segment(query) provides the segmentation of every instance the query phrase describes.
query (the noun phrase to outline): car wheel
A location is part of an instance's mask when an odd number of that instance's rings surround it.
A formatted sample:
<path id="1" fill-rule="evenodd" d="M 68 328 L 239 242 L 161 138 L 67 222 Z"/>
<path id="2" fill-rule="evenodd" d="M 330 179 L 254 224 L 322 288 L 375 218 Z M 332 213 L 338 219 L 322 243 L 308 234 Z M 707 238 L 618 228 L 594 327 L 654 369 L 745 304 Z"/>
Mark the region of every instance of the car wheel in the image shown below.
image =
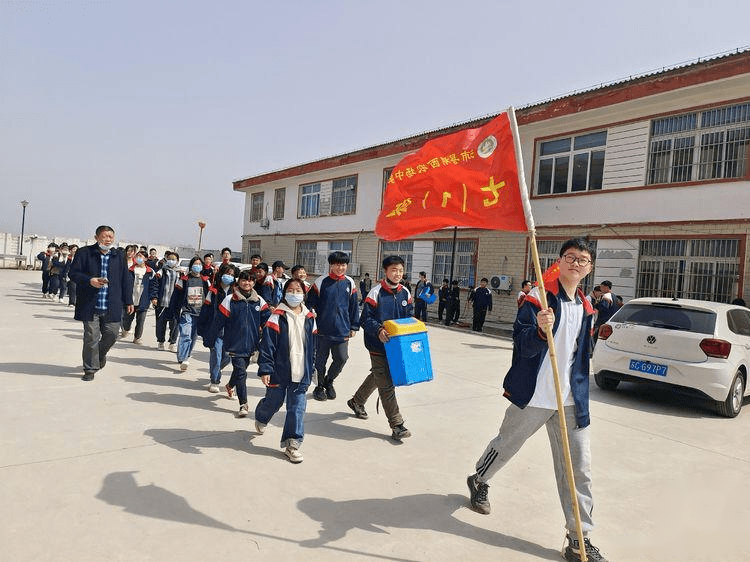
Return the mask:
<path id="1" fill-rule="evenodd" d="M 620 382 L 618 379 L 615 379 L 606 377 L 600 373 L 596 373 L 594 376 L 597 386 L 603 390 L 612 391 L 616 390 Z"/>
<path id="2" fill-rule="evenodd" d="M 742 408 L 745 386 L 745 381 L 742 372 L 738 370 L 734 377 L 727 396 L 726 400 L 716 402 L 716 409 L 718 414 L 722 416 L 732 418 L 737 416 Z"/>

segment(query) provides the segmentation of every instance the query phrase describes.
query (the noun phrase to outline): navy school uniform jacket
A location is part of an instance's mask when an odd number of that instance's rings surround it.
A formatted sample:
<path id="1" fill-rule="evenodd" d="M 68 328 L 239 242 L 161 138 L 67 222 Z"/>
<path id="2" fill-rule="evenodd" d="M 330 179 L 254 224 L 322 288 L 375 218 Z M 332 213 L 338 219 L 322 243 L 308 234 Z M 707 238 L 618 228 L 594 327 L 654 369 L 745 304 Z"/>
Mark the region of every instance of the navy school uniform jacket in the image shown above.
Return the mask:
<path id="1" fill-rule="evenodd" d="M 62 279 L 66 279 L 69 272 L 70 267 L 72 263 L 67 257 L 64 257 L 60 254 L 53 254 L 51 262 L 51 268 L 50 273 L 54 275 L 58 275 Z"/>
<path id="2" fill-rule="evenodd" d="M 182 274 L 176 269 L 171 268 L 166 266 L 166 265 L 156 271 L 156 280 L 158 281 L 157 296 L 157 305 L 163 307 L 168 307 L 170 303 L 172 293 L 176 282 Z"/>
<path id="3" fill-rule="evenodd" d="M 361 322 L 364 332 L 364 340 L 365 346 L 371 353 L 385 355 L 384 345 L 378 338 L 378 332 L 383 325 L 384 321 L 409 317 L 413 315 L 413 303 L 410 291 L 400 284 L 394 289 L 388 286 L 387 281 L 383 280 L 372 289 L 365 299 Z"/>
<path id="4" fill-rule="evenodd" d="M 204 344 L 212 348 L 218 335 L 223 329 L 223 350 L 233 356 L 248 357 L 258 350 L 261 328 L 270 315 L 270 308 L 266 301 L 253 290 L 250 297 L 245 299 L 236 287 L 231 293 L 226 296 L 218 307 L 209 334 L 204 340 Z"/>
<path id="5" fill-rule="evenodd" d="M 272 306 L 276 306 L 282 301 L 283 286 L 286 281 L 286 278 L 277 278 L 270 274 L 266 276 L 266 277 L 262 285 L 256 289 L 263 299 Z"/>
<path id="6" fill-rule="evenodd" d="M 475 309 L 478 310 L 492 310 L 492 296 L 489 288 L 483 287 L 477 287 L 474 292 L 471 300 L 473 301 Z"/>
<path id="7" fill-rule="evenodd" d="M 157 297 L 158 287 L 158 282 L 155 277 L 155 272 L 146 264 L 146 271 L 143 277 L 143 288 L 139 303 L 134 303 L 136 312 L 147 311 L 151 304 L 151 300 Z M 131 279 L 131 286 L 135 281 L 135 265 L 133 265 L 128 269 Z"/>
<path id="8" fill-rule="evenodd" d="M 514 325 L 513 338 L 514 342 L 512 364 L 503 382 L 504 396 L 519 408 L 525 408 L 533 396 L 536 386 L 537 376 L 543 361 L 548 352 L 548 345 L 543 331 L 538 328 L 536 316 L 541 309 L 538 288 L 534 288 L 527 296 L 517 315 Z M 585 427 L 590 424 L 589 405 L 589 354 L 590 332 L 593 308 L 579 287 L 574 297 L 580 299 L 584 308 L 583 318 L 577 338 L 577 345 L 571 370 L 570 379 L 571 392 L 574 399 L 577 427 Z M 560 302 L 571 300 L 560 285 L 558 280 L 547 288 L 547 303 L 555 312 L 554 335 L 557 331 L 560 320 Z"/>
<path id="9" fill-rule="evenodd" d="M 55 254 L 49 255 L 45 252 L 40 252 L 37 256 L 37 260 L 41 260 L 42 264 L 41 270 L 44 272 L 49 272 L 52 264 L 51 263 L 52 259 Z"/>
<path id="10" fill-rule="evenodd" d="M 204 337 L 204 346 L 208 347 L 205 339 L 209 334 L 218 307 L 227 295 L 220 282 L 216 285 L 211 285 L 206 293 L 200 312 L 198 319 L 197 335 Z M 219 337 L 223 338 L 223 330 L 214 336 L 214 338 Z M 233 283 L 229 288 L 229 295 L 233 290 Z"/>
<path id="11" fill-rule="evenodd" d="M 189 274 L 181 276 L 176 280 L 169 307 L 172 315 L 176 318 L 180 317 L 184 313 L 188 313 L 193 316 L 199 316 L 205 296 L 211 285 L 207 278 L 200 275 L 196 276 Z M 200 295 L 193 294 L 201 287 Z"/>
<path id="12" fill-rule="evenodd" d="M 345 275 L 338 277 L 330 274 L 317 278 L 307 296 L 307 306 L 316 313 L 318 336 L 327 338 L 335 342 L 344 342 L 349 336 L 351 331 L 358 331 L 360 326 L 358 295 L 355 281 L 350 277 Z"/>
<path id="13" fill-rule="evenodd" d="M 79 249 L 76 253 L 69 274 L 71 280 L 76 283 L 76 304 L 74 318 L 81 321 L 93 321 L 97 297 L 100 289 L 92 287 L 90 283 L 92 278 L 100 277 L 102 255 L 97 243 Z M 122 318 L 123 307 L 133 304 L 132 299 L 132 278 L 128 270 L 124 253 L 117 249 L 111 249 L 110 253 L 108 275 L 108 294 L 107 311 L 104 317 L 104 322 L 120 322 Z"/>
<path id="14" fill-rule="evenodd" d="M 264 327 L 260 345 L 260 352 L 258 360 L 258 376 L 270 375 L 270 384 L 280 384 L 291 380 L 290 348 L 287 315 L 291 313 L 280 307 L 274 310 Z M 304 373 L 299 385 L 306 387 L 311 384 L 316 348 L 313 336 L 316 332 L 316 322 L 315 315 L 309 310 L 306 315 L 304 324 L 305 334 L 304 340 L 305 350 Z"/>

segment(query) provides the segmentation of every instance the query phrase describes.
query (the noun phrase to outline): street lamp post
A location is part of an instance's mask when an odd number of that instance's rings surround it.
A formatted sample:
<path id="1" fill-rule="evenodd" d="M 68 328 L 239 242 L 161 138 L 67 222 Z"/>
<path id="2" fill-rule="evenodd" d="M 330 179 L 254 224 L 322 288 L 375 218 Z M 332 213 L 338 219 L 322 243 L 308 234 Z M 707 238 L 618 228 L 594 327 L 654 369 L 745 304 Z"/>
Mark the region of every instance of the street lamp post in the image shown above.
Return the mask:
<path id="1" fill-rule="evenodd" d="M 22 224 L 20 240 L 20 244 L 19 255 L 23 255 L 23 244 L 24 238 L 25 222 L 25 218 L 26 208 L 29 202 L 25 200 L 21 200 L 21 204 L 23 208 L 22 219 Z"/>
<path id="2" fill-rule="evenodd" d="M 200 255 L 201 249 L 202 237 L 203 229 L 205 228 L 206 224 L 205 220 L 203 219 L 199 219 L 198 223 L 199 229 L 200 227 L 199 238 L 198 243 L 197 254 Z"/>

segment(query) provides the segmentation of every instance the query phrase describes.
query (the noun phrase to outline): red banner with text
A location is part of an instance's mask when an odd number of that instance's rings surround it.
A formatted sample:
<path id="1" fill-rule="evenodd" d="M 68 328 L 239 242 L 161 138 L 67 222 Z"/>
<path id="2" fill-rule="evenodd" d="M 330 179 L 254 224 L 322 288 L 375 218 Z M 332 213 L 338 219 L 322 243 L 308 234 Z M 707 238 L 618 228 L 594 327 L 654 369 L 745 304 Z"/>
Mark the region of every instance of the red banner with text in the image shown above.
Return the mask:
<path id="1" fill-rule="evenodd" d="M 420 150 L 403 158 L 391 173 L 384 195 L 383 206 L 376 223 L 375 234 L 384 240 L 398 240 L 414 235 L 447 227 L 457 226 L 496 230 L 527 231 L 521 198 L 512 132 L 507 112 L 503 113 L 482 127 L 458 132 L 428 141 Z"/>

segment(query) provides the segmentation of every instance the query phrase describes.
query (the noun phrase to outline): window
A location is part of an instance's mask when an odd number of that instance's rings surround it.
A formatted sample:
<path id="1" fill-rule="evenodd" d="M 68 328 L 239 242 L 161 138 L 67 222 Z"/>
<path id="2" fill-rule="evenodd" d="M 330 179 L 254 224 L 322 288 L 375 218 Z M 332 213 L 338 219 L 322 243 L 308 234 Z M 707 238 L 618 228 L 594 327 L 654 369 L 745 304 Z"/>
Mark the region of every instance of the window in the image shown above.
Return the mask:
<path id="1" fill-rule="evenodd" d="M 328 252 L 329 254 L 335 251 L 340 251 L 346 253 L 351 260 L 352 253 L 352 249 L 353 245 L 351 240 L 347 240 L 345 241 L 330 241 L 328 245 Z"/>
<path id="2" fill-rule="evenodd" d="M 739 239 L 678 239 L 676 240 L 644 240 L 640 242 L 638 277 L 636 297 L 671 297 L 730 302 L 737 294 L 739 267 Z"/>
<path id="3" fill-rule="evenodd" d="M 251 194 L 251 205 L 250 222 L 260 222 L 263 217 L 263 210 L 264 194 L 265 193 L 261 192 Z"/>
<path id="4" fill-rule="evenodd" d="M 390 167 L 383 170 L 383 177 L 381 193 L 381 209 L 384 199 L 385 193 L 391 174 L 395 167 Z"/>
<path id="5" fill-rule="evenodd" d="M 249 257 L 255 254 L 262 255 L 261 250 L 261 240 L 247 240 L 247 246 L 246 253 L 247 259 L 243 261 L 249 262 Z"/>
<path id="6" fill-rule="evenodd" d="M 397 255 L 404 259 L 405 264 L 404 271 L 404 276 L 408 278 L 411 282 L 412 278 L 413 280 L 412 273 L 413 251 L 414 241 L 381 241 L 381 260 L 390 255 Z"/>
<path id="7" fill-rule="evenodd" d="M 296 246 L 296 264 L 302 265 L 309 274 L 315 272 L 317 252 L 317 242 L 313 240 L 314 241 L 297 241 Z"/>
<path id="8" fill-rule="evenodd" d="M 724 178 L 738 178 L 746 176 L 748 155 L 750 147 L 750 103 L 735 105 L 652 120 L 647 179 L 647 184 L 660 184 Z"/>
<path id="9" fill-rule="evenodd" d="M 737 334 L 745 336 L 750 336 L 750 311 L 737 309 L 728 311 L 727 315 L 728 325 L 731 331 Z"/>
<path id="10" fill-rule="evenodd" d="M 602 189 L 605 152 L 605 147 L 607 139 L 607 131 L 603 131 L 541 142 L 539 146 L 539 156 L 537 172 L 537 195 L 541 195 L 598 190 Z"/>
<path id="11" fill-rule="evenodd" d="M 315 184 L 302 185 L 300 188 L 300 197 L 299 218 L 317 217 L 320 213 L 320 197 L 321 183 L 313 183 Z"/>
<path id="12" fill-rule="evenodd" d="M 621 308 L 614 319 L 618 322 L 636 324 L 648 326 L 669 326 L 673 329 L 705 334 L 714 334 L 716 319 L 716 313 L 708 310 L 699 310 L 682 307 L 678 304 L 638 304 L 631 303 Z"/>
<path id="13" fill-rule="evenodd" d="M 475 286 L 476 278 L 477 244 L 476 240 L 456 240 L 455 253 L 455 263 L 452 278 L 459 281 L 459 285 L 463 287 Z M 443 278 L 451 279 L 451 261 L 453 241 L 449 240 L 434 241 L 432 281 L 436 286 L 441 286 Z"/>
<path id="14" fill-rule="evenodd" d="M 335 215 L 350 214 L 354 214 L 356 209 L 356 198 L 357 176 L 352 176 L 333 180 L 332 187 L 331 214 Z"/>
<path id="15" fill-rule="evenodd" d="M 280 188 L 274 190 L 274 207 L 273 220 L 282 220 L 284 217 L 285 204 L 285 200 L 286 188 Z"/>

